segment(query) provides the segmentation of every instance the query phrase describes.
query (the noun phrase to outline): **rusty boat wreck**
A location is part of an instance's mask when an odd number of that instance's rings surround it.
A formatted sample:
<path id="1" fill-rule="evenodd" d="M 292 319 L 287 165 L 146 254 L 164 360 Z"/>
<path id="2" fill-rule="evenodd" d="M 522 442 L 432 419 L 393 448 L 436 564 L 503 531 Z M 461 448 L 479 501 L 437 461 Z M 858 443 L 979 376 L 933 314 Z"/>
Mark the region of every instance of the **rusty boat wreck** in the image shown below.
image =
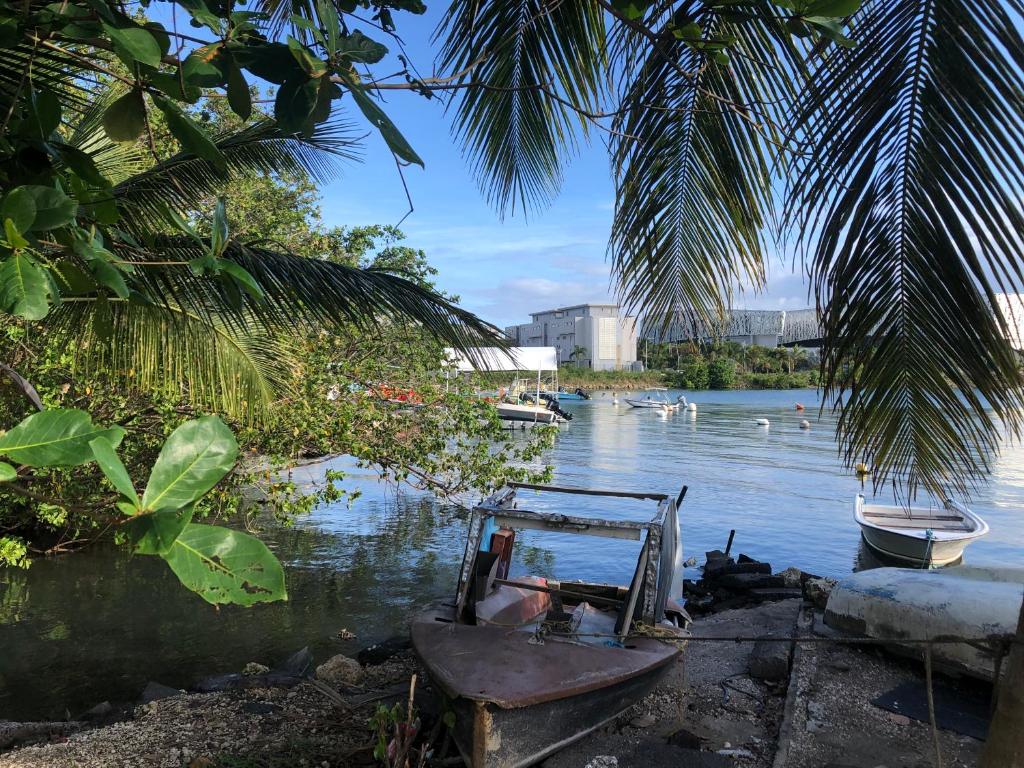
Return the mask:
<path id="1" fill-rule="evenodd" d="M 656 493 L 635 493 L 535 485 L 512 484 L 478 504 L 472 511 L 466 549 L 454 599 L 435 604 L 412 620 L 412 643 L 446 709 L 455 712 L 454 740 L 470 768 L 514 768 L 531 765 L 611 721 L 651 691 L 680 656 L 689 620 L 679 601 L 681 550 L 677 511 L 686 489 L 675 498 Z M 539 576 L 509 577 L 517 531 L 577 534 L 586 547 L 585 536 L 641 541 L 640 551 L 630 584 L 624 586 L 548 579 Z M 655 502 L 656 513 L 648 521 L 599 519 L 578 515 L 595 496 Z M 573 515 L 520 509 L 517 492 L 521 489 L 561 495 L 572 501 Z"/>

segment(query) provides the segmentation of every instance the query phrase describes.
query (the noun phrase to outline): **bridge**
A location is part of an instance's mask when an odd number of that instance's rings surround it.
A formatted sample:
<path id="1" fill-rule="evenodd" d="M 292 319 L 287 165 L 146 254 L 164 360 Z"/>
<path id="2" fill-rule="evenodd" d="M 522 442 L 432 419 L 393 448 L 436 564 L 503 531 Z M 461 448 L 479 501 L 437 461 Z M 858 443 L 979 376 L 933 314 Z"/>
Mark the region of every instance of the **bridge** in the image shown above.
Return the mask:
<path id="1" fill-rule="evenodd" d="M 746 345 L 819 347 L 823 333 L 815 308 L 793 310 L 728 310 L 720 320 L 710 324 L 705 322 L 691 310 L 677 311 L 667 325 L 650 323 L 644 330 L 643 338 L 652 343 L 679 343 L 691 341 L 706 342 L 717 341 L 733 341 Z"/>

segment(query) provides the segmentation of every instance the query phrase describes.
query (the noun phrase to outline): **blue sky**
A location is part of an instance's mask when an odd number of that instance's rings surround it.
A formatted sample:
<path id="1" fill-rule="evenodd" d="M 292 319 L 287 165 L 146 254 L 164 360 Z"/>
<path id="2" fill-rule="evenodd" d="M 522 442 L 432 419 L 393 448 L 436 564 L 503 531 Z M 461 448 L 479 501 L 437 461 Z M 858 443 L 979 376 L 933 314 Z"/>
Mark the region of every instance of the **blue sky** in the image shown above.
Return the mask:
<path id="1" fill-rule="evenodd" d="M 444 291 L 460 295 L 463 306 L 499 326 L 528 321 L 530 312 L 579 302 L 614 298 L 605 254 L 614 198 L 607 156 L 599 139 L 582 151 L 568 169 L 561 194 L 549 208 L 526 217 L 519 213 L 502 221 L 486 201 L 453 139 L 441 99 L 429 100 L 407 91 L 390 91 L 383 107 L 425 162 L 425 170 L 415 167 L 404 169 L 415 211 L 401 224 L 411 246 L 423 248 L 440 272 L 439 285 Z M 401 180 L 383 140 L 375 133 L 366 138 L 363 162 L 345 166 L 340 177 L 322 188 L 324 220 L 328 225 L 397 224 L 408 208 Z M 431 2 L 429 12 L 421 17 L 396 12 L 395 17 L 407 52 L 422 76 L 432 75 L 433 55 L 429 40 L 445 5 Z M 790 308 L 808 306 L 805 283 L 780 259 L 773 259 L 768 291 L 760 296 L 740 296 L 737 306 Z M 388 45 L 392 55 L 373 71 L 387 73 L 398 71 L 397 46 L 369 27 L 363 31 Z M 360 115 L 348 114 L 359 126 L 365 125 Z"/>

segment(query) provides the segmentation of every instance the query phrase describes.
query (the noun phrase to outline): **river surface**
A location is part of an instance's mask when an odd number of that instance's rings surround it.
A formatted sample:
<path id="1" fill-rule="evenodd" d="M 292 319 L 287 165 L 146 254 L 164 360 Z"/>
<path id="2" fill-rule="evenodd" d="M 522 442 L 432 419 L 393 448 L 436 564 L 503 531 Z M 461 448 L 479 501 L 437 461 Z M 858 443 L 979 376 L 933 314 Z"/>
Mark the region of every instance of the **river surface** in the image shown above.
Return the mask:
<path id="1" fill-rule="evenodd" d="M 461 509 L 434 504 L 428 496 L 381 483 L 342 458 L 330 464 L 350 471 L 346 484 L 364 491 L 351 507 L 344 503 L 325 506 L 290 527 L 265 531 L 263 537 L 286 565 L 289 602 L 246 609 L 214 609 L 183 589 L 159 559 L 129 556 L 101 546 L 78 554 L 36 561 L 26 572 L 0 568 L 0 719 L 52 718 L 78 714 L 100 701 L 134 701 L 149 680 L 184 688 L 206 675 L 238 670 L 249 660 L 273 665 L 306 645 L 319 661 L 404 631 L 407 617 L 427 600 L 451 594 L 462 554 L 467 516 Z M 677 493 L 684 483 L 689 489 L 680 513 L 686 557 L 724 546 L 730 529 L 736 529 L 734 549 L 783 568 L 793 565 L 821 575 L 840 576 L 868 563 L 852 515 L 853 498 L 862 484 L 837 461 L 831 416 L 818 417 L 816 394 L 808 390 L 686 393 L 699 404 L 697 413 L 663 414 L 612 405 L 609 394 L 588 402 L 564 404 L 576 417 L 564 427 L 548 461 L 555 466 L 556 483 L 589 487 Z M 631 577 L 639 544 L 528 532 L 520 536 L 514 571 L 624 583 Z M 1024 551 L 1024 449 L 1011 448 L 997 461 L 990 482 L 972 498 L 972 507 L 990 522 L 992 534 L 970 546 L 966 558 L 971 564 L 1020 565 Z M 641 520 L 653 513 L 653 503 L 521 493 L 520 507 Z M 343 628 L 355 633 L 358 639 L 343 642 L 336 635 Z M 315 479 L 323 466 L 303 468 L 308 479 Z M 798 429 L 801 417 L 812 421 L 811 430 Z M 798 399 L 808 407 L 804 415 L 793 410 Z M 768 428 L 753 423 L 759 416 L 771 420 Z"/>

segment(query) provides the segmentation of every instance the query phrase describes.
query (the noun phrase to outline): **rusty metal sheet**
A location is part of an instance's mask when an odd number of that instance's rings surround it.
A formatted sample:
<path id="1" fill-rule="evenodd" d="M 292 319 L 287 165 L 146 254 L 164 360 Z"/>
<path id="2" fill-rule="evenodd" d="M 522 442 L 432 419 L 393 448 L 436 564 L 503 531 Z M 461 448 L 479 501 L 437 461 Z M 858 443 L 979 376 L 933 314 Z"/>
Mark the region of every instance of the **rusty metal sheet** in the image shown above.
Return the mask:
<path id="1" fill-rule="evenodd" d="M 614 685 L 672 662 L 681 653 L 675 645 L 648 638 L 630 639 L 627 648 L 578 645 L 549 637 L 540 645 L 529 643 L 532 633 L 497 627 L 455 624 L 453 606 L 442 605 L 418 615 L 413 621 L 411 629 L 413 645 L 434 680 L 449 696 L 493 702 L 503 708 L 516 708 L 559 699 Z"/>

